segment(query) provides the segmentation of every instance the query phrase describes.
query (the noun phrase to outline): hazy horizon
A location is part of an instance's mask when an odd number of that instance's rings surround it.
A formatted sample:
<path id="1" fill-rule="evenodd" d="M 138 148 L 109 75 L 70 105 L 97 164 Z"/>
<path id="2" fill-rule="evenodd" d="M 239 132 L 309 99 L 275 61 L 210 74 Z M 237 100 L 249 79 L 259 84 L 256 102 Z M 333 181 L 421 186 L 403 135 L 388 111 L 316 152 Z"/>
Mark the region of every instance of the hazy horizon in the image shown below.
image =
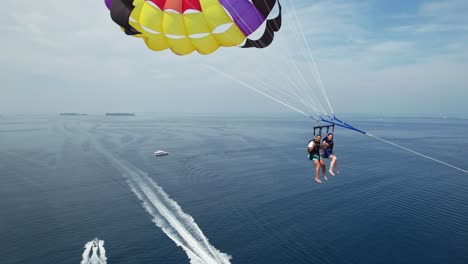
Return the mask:
<path id="1" fill-rule="evenodd" d="M 128 113 L 135 114 L 135 116 L 157 115 L 178 116 L 191 116 L 189 115 L 198 116 L 230 116 L 253 117 L 264 116 L 273 117 L 277 115 L 282 117 L 287 116 L 295 117 L 295 118 L 307 120 L 308 119 L 292 111 L 284 111 L 278 112 L 270 111 L 246 112 L 248 111 L 238 112 L 233 111 L 229 112 L 199 111 L 167 111 L 149 112 L 127 111 L 111 111 L 97 112 L 75 111 L 61 111 L 53 112 L 0 112 L 0 117 L 14 116 L 17 115 L 40 115 L 51 116 L 63 114 L 80 114 L 83 116 L 102 116 L 108 113 Z M 468 119 L 468 115 L 454 114 L 445 114 L 415 113 L 389 113 L 391 112 L 382 113 L 346 112 L 348 113 L 336 113 L 336 117 L 354 117 L 358 118 L 363 117 L 380 118 L 378 117 L 387 118 L 418 118 L 451 119 Z"/>

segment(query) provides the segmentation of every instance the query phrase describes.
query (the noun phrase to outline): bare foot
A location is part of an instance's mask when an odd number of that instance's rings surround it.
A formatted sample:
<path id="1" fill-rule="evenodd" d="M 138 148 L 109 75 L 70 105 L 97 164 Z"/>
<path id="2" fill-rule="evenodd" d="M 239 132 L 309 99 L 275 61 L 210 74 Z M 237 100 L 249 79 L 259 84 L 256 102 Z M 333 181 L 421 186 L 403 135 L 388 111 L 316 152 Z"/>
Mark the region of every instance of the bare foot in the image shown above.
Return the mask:
<path id="1" fill-rule="evenodd" d="M 324 179 L 327 180 L 328 180 L 327 176 L 324 176 Z"/>
<path id="2" fill-rule="evenodd" d="M 335 176 L 334 171 L 333 173 L 332 169 L 329 169 L 329 173 L 333 176 Z"/>
<path id="3" fill-rule="evenodd" d="M 316 178 L 315 179 L 316 182 L 321 184 L 322 182 L 320 179 Z"/>

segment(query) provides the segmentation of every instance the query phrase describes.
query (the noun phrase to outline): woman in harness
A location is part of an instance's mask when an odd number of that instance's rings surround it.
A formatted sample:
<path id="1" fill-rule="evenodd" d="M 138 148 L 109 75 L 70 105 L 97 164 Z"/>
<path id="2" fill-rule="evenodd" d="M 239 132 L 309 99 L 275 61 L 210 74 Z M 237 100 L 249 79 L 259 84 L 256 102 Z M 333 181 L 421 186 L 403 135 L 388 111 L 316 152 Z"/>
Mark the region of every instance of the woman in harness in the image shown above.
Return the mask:
<path id="1" fill-rule="evenodd" d="M 333 172 L 334 168 L 338 174 L 339 172 L 336 165 L 337 161 L 337 158 L 335 154 L 333 153 L 334 141 L 333 142 L 334 137 L 332 133 L 328 133 L 327 135 L 328 136 L 324 138 L 322 144 L 323 142 L 324 147 L 323 156 L 324 158 L 328 158 L 331 160 L 330 165 L 329 173 L 334 176 L 335 176 L 334 171 Z"/>
<path id="2" fill-rule="evenodd" d="M 317 134 L 313 140 L 309 141 L 308 148 L 309 156 L 308 154 L 309 159 L 313 161 L 315 166 L 315 181 L 319 183 L 323 183 L 322 182 L 319 177 L 320 168 L 322 168 L 322 173 L 325 180 L 327 180 L 326 174 L 326 170 L 324 161 L 320 157 L 320 153 L 319 153 L 321 146 L 320 142 L 321 142 L 321 134 Z"/>

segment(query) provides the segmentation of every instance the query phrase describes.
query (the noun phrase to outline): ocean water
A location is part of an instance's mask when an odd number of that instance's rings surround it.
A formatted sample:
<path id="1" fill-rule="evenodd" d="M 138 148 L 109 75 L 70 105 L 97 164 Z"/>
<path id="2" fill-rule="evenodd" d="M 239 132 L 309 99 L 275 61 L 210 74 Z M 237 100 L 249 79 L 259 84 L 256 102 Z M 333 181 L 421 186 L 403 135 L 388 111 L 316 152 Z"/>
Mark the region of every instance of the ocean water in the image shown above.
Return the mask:
<path id="1" fill-rule="evenodd" d="M 85 244 L 96 237 L 103 240 L 108 263 L 268 263 L 468 263 L 468 174 L 450 168 L 354 132 L 337 128 L 335 132 L 335 146 L 341 173 L 320 185 L 313 182 L 313 166 L 306 158 L 306 149 L 314 123 L 298 116 L 156 115 L 147 114 L 129 117 L 29 115 L 3 115 L 0 119 L 0 263 L 81 263 Z M 347 121 L 373 134 L 468 170 L 468 120 L 445 119 L 348 117 Z M 153 152 L 159 149 L 169 151 L 169 156 L 154 157 Z"/>

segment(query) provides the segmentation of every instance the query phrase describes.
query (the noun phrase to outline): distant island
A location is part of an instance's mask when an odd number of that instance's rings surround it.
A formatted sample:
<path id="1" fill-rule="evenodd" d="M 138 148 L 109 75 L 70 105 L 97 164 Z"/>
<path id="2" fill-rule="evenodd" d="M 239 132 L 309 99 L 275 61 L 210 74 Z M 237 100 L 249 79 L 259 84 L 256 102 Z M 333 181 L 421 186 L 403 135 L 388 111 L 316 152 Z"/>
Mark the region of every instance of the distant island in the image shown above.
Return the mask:
<path id="1" fill-rule="evenodd" d="M 60 115 L 65 116 L 84 116 L 88 114 L 76 113 L 60 113 Z"/>
<path id="2" fill-rule="evenodd" d="M 107 113 L 104 115 L 109 116 L 133 116 L 136 114 L 132 113 Z"/>

